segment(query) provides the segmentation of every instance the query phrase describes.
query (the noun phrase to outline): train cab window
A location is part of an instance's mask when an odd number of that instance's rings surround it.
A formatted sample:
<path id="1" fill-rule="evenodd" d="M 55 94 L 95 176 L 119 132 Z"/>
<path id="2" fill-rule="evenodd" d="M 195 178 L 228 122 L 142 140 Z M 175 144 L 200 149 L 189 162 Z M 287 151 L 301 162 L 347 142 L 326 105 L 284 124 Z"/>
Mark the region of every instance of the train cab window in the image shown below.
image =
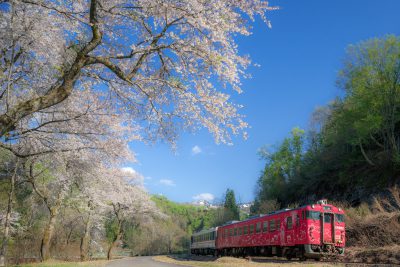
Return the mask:
<path id="1" fill-rule="evenodd" d="M 261 231 L 261 222 L 257 222 L 256 227 L 256 233 L 260 233 Z"/>
<path id="2" fill-rule="evenodd" d="M 248 226 L 246 226 L 248 225 L 244 226 L 244 235 L 247 235 L 248 233 Z"/>
<path id="3" fill-rule="evenodd" d="M 237 236 L 237 230 L 239 229 L 235 228 L 234 229 L 234 236 Z"/>
<path id="4" fill-rule="evenodd" d="M 270 222 L 270 232 L 276 231 L 275 230 L 275 222 L 276 221 L 272 220 Z"/>
<path id="5" fill-rule="evenodd" d="M 293 228 L 292 221 L 292 217 L 290 216 L 288 217 L 287 218 L 287 229 L 289 229 L 289 230 Z"/>
<path id="6" fill-rule="evenodd" d="M 306 218 L 308 219 L 319 220 L 320 218 L 320 212 L 316 211 L 306 211 Z"/>
<path id="7" fill-rule="evenodd" d="M 252 223 L 250 226 L 249 234 L 253 234 L 254 232 L 254 226 Z"/>
<path id="8" fill-rule="evenodd" d="M 335 221 L 340 223 L 344 222 L 344 215 L 342 214 L 335 214 Z"/>
<path id="9" fill-rule="evenodd" d="M 267 232 L 268 230 L 268 221 L 264 221 L 263 224 L 263 232 Z"/>
<path id="10" fill-rule="evenodd" d="M 329 214 L 324 214 L 324 222 L 327 223 L 331 223 L 332 221 L 332 214 L 331 214 L 327 213 Z"/>

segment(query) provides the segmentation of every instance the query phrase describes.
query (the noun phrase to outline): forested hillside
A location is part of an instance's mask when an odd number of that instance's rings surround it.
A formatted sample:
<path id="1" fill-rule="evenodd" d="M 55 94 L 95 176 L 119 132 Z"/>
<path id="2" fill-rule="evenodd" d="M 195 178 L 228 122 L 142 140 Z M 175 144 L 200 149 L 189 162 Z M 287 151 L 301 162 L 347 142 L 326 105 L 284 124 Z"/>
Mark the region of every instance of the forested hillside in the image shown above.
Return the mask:
<path id="1" fill-rule="evenodd" d="M 165 215 L 148 223 L 133 225 L 128 223 L 125 237 L 124 239 L 127 247 L 136 255 L 148 255 L 187 252 L 190 245 L 190 236 L 195 232 L 221 225 L 231 220 L 239 220 L 240 212 L 233 190 L 228 188 L 224 197 L 224 202 L 217 206 L 211 208 L 203 206 L 195 206 L 191 204 L 183 204 L 170 201 L 166 197 L 154 195 L 151 199 L 159 210 Z"/>
<path id="2" fill-rule="evenodd" d="M 346 211 L 346 258 L 351 261 L 378 262 L 396 264 L 400 264 L 400 192 L 399 188 L 400 176 L 400 38 L 396 36 L 387 36 L 386 38 L 369 40 L 356 45 L 349 46 L 342 68 L 338 75 L 337 84 L 343 91 L 343 96 L 333 100 L 328 105 L 316 109 L 311 118 L 310 127 L 307 131 L 295 127 L 289 136 L 275 147 L 261 149 L 261 155 L 266 163 L 256 187 L 256 199 L 251 209 L 253 213 L 267 213 L 280 208 L 293 207 L 326 198 Z"/>
<path id="3" fill-rule="evenodd" d="M 327 198 L 338 201 L 347 201 L 352 205 L 357 205 L 369 198 L 371 193 L 379 193 L 399 182 L 400 166 L 400 39 L 394 35 L 381 39 L 373 39 L 349 47 L 337 80 L 338 87 L 343 90 L 343 96 L 333 100 L 327 105 L 316 109 L 311 118 L 310 127 L 307 131 L 295 127 L 289 136 L 276 146 L 262 149 L 260 154 L 266 163 L 258 182 L 256 200 L 252 212 L 264 212 L 279 205 L 284 206 L 294 203 L 300 204 L 310 202 L 320 198 Z"/>

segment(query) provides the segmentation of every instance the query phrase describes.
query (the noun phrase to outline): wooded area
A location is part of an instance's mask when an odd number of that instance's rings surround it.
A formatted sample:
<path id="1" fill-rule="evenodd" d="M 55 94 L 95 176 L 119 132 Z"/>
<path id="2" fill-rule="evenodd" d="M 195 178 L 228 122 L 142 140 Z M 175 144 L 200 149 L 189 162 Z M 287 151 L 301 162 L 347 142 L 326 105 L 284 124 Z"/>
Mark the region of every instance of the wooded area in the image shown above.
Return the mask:
<path id="1" fill-rule="evenodd" d="M 249 25 L 258 15 L 267 23 L 266 12 L 275 9 L 258 0 L 227 3 L 218 0 L 212 3 L 193 1 L 177 2 L 84 0 L 80 1 L 36 1 L 15 0 L 0 2 L 0 96 L 1 214 L 1 238 L 0 265 L 21 260 L 46 260 L 51 257 L 86 260 L 91 257 L 112 257 L 113 249 L 124 239 L 124 245 L 134 246 L 138 253 L 148 253 L 152 243 L 157 245 L 155 253 L 183 249 L 186 241 L 178 241 L 181 236 L 187 237 L 189 229 L 173 224 L 170 217 L 156 206 L 144 189 L 142 175 L 123 166 L 136 158 L 129 147 L 130 141 L 152 143 L 164 140 L 174 146 L 180 130 L 196 130 L 203 127 L 213 134 L 216 142 L 229 143 L 231 135 L 244 134 L 247 126 L 238 112 L 239 106 L 230 102 L 228 94 L 219 90 L 220 86 L 241 92 L 240 82 L 250 61 L 247 57 L 239 55 L 233 35 L 249 35 Z M 158 245 L 156 239 L 162 237 L 155 231 L 163 228 L 166 235 L 175 233 L 179 236 Z M 137 246 L 139 238 L 153 237 L 149 245 Z M 187 212 L 196 213 L 188 207 Z"/>

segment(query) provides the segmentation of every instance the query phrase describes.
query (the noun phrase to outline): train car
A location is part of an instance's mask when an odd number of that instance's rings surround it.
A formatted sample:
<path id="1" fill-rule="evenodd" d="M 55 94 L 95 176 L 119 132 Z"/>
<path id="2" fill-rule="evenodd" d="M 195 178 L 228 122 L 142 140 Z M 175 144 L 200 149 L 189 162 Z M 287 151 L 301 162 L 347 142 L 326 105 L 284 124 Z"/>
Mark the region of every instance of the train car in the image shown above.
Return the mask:
<path id="1" fill-rule="evenodd" d="M 205 230 L 195 233 L 191 236 L 191 243 L 190 247 L 191 251 L 192 254 L 201 255 L 216 255 L 216 251 L 215 242 L 217 237 L 217 233 L 218 227 L 214 228 L 213 228 Z"/>
<path id="2" fill-rule="evenodd" d="M 315 204 L 303 206 L 295 209 L 287 209 L 274 212 L 266 215 L 262 215 L 243 221 L 231 223 L 221 226 L 217 229 L 216 250 L 216 254 L 224 256 L 245 256 L 249 255 L 280 256 L 287 257 L 288 259 L 295 258 L 303 259 L 312 258 L 318 259 L 327 254 L 343 255 L 345 244 L 345 231 L 344 214 L 343 210 L 332 205 L 327 204 L 326 200 L 321 200 Z"/>

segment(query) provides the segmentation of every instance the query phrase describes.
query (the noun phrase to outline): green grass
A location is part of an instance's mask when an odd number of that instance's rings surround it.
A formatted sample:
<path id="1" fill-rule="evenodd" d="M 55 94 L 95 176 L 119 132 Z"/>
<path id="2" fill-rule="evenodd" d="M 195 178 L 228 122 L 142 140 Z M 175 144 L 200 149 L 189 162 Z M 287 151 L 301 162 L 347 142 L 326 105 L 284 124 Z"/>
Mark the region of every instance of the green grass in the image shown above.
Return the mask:
<path id="1" fill-rule="evenodd" d="M 77 266 L 82 267 L 104 267 L 107 261 L 100 261 L 80 262 L 69 262 L 51 261 L 47 261 L 49 262 L 38 263 L 34 263 L 18 265 L 13 265 L 16 267 L 64 267 L 73 267 Z"/>

